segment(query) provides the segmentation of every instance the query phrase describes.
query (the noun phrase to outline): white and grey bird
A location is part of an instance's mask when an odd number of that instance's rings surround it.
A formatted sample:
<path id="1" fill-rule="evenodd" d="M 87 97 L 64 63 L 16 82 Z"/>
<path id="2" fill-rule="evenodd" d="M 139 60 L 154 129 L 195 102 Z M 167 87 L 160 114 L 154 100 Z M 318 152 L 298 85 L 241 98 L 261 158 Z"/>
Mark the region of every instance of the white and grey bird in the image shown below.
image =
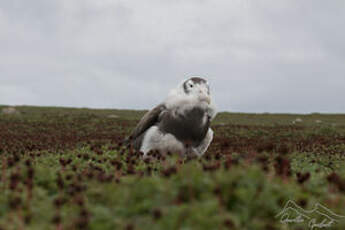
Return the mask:
<path id="1" fill-rule="evenodd" d="M 166 152 L 185 154 L 185 155 L 194 154 L 200 156 L 204 154 L 209 146 L 213 138 L 213 132 L 209 125 L 216 115 L 216 111 L 210 96 L 210 90 L 208 82 L 204 79 L 199 77 L 193 77 L 184 81 L 176 88 L 172 90 L 164 102 L 160 104 L 145 114 L 131 134 L 129 139 L 134 148 L 144 154 L 144 158 L 150 150 L 157 150 L 162 153 L 168 153 Z"/>

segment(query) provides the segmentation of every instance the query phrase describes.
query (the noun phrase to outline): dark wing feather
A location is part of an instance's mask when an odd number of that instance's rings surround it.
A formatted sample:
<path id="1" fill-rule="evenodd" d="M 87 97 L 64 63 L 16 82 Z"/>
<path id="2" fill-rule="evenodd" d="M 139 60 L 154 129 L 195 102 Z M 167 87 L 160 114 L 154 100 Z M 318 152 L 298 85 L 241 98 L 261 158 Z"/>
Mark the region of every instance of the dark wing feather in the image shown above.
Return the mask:
<path id="1" fill-rule="evenodd" d="M 156 123 L 159 121 L 160 116 L 162 113 L 166 108 L 164 104 L 160 104 L 145 114 L 132 132 L 130 136 L 128 141 L 134 141 L 144 133 L 151 127 Z"/>

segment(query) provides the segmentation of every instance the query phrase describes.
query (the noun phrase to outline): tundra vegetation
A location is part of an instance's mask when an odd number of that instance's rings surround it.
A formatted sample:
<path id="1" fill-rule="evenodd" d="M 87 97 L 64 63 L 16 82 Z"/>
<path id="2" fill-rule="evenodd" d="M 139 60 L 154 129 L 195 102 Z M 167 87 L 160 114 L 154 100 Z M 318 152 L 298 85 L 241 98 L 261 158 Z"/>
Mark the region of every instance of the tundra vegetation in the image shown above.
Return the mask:
<path id="1" fill-rule="evenodd" d="M 0 113 L 0 229 L 123 229 L 258 229 L 308 229 L 308 222 L 283 225 L 276 216 L 290 199 L 303 208 L 310 211 L 318 202 L 339 215 L 345 215 L 345 115 L 255 114 L 219 113 L 212 125 L 216 136 L 206 154 L 201 159 L 172 153 L 164 156 L 152 151 L 149 159 L 142 159 L 141 154 L 122 143 L 145 111 L 105 110 L 18 106 L 15 113 Z M 332 229 L 345 229 L 345 218 L 332 225 Z M 7 108 L 0 105 L 0 110 Z"/>

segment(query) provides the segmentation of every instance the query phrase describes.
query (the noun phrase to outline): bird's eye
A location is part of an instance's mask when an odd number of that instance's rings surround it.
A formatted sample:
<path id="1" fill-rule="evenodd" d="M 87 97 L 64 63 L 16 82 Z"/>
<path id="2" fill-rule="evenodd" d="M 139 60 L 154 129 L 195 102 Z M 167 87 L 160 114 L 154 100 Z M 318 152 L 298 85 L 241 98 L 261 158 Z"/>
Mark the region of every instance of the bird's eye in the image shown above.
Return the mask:
<path id="1" fill-rule="evenodd" d="M 193 88 L 193 84 L 188 85 L 191 87 L 189 88 Z"/>

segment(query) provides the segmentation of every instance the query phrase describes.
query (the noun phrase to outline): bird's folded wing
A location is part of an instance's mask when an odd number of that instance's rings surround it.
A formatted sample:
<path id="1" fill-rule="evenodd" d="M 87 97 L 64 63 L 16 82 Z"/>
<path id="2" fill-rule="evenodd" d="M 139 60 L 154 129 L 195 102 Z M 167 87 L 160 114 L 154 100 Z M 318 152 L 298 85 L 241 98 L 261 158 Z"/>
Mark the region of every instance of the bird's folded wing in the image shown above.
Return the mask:
<path id="1" fill-rule="evenodd" d="M 145 114 L 136 127 L 132 132 L 129 139 L 134 140 L 142 134 L 152 126 L 159 121 L 159 118 L 162 112 L 166 110 L 166 106 L 164 104 L 160 104 Z"/>

